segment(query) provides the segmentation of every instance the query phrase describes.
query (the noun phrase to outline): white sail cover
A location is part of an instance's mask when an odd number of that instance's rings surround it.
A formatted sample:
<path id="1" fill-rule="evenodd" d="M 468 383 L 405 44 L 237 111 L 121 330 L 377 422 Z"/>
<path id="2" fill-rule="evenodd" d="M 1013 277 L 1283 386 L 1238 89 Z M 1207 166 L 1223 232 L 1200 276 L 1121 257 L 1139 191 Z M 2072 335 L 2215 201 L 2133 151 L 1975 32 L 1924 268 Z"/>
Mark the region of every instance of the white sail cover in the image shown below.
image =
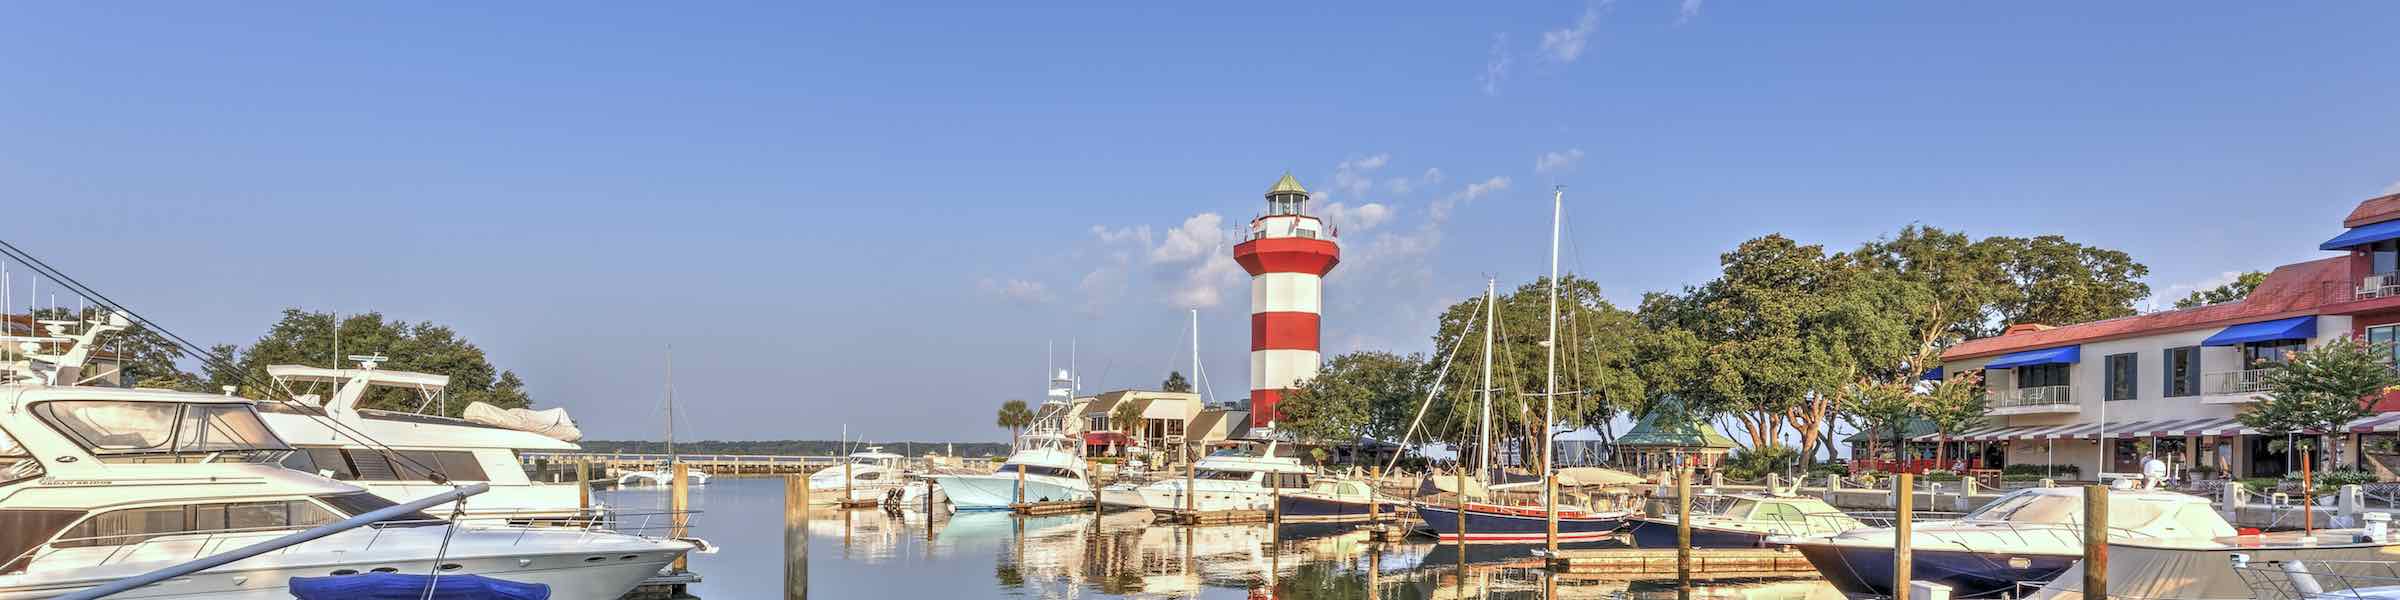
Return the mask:
<path id="1" fill-rule="evenodd" d="M 583 435 L 564 408 L 555 408 L 539 411 L 521 408 L 505 409 L 481 402 L 473 402 L 464 410 L 463 417 L 470 422 L 509 429 L 529 432 L 566 442 L 578 442 Z"/>

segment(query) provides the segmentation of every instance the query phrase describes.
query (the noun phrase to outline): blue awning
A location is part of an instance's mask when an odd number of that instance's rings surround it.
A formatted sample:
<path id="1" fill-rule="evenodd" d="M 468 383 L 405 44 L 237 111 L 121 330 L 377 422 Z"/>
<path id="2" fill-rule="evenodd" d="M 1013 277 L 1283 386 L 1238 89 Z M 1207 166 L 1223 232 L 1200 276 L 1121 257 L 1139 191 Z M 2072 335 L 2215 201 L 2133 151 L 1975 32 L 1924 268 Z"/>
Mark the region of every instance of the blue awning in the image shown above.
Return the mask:
<path id="1" fill-rule="evenodd" d="M 2070 364 L 2079 362 L 2080 346 L 2068 346 L 2064 347 L 2025 351 L 2005 355 L 1985 365 L 1985 369 L 1999 369 L 2050 364 Z"/>
<path id="2" fill-rule="evenodd" d="M 1939 381 L 1944 379 L 1944 372 L 1943 367 L 1938 366 L 1921 375 L 1921 379 L 1927 381 Z"/>
<path id="3" fill-rule="evenodd" d="M 2243 343 L 2278 340 L 2304 340 L 2312 337 L 2316 334 L 2315 316 L 2302 316 L 2271 321 L 2242 324 L 2229 327 L 2207 338 L 2202 342 L 2202 346 L 2230 346 Z"/>
<path id="4" fill-rule="evenodd" d="M 2400 220 L 2394 220 L 2360 226 L 2352 229 L 2321 244 L 2319 250 L 2345 250 L 2352 247 L 2385 240 L 2400 239 Z"/>

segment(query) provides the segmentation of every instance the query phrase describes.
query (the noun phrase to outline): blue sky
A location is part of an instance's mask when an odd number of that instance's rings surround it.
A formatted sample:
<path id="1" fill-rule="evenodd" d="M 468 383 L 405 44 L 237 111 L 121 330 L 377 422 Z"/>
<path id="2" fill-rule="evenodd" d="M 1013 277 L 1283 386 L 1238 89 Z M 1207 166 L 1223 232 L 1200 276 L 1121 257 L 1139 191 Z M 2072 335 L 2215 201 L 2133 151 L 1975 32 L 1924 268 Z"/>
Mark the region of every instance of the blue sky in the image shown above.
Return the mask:
<path id="1" fill-rule="evenodd" d="M 676 7 L 652 4 L 15 6 L 0 29 L 0 188 L 8 238 L 199 341 L 249 342 L 287 305 L 450 323 L 527 378 L 539 404 L 570 407 L 595 437 L 656 436 L 663 355 L 672 345 L 691 438 L 832 438 L 846 426 L 873 439 L 1003 439 L 989 416 L 1001 398 L 1039 398 L 1045 341 L 1074 342 L 1090 387 L 1148 386 L 1186 363 L 1183 307 L 1198 304 L 1209 381 L 1229 399 L 1246 387 L 1246 287 L 1224 238 L 1264 206 L 1260 194 L 1286 169 L 1321 194 L 1316 209 L 1344 223 L 1346 261 L 1327 282 L 1326 350 L 1426 350 L 1435 309 L 1480 291 L 1484 274 L 1519 283 L 1545 269 L 1548 190 L 1568 186 L 1569 268 L 1596 278 L 1620 301 L 1710 278 L 1718 252 L 1769 231 L 1844 248 L 1917 221 L 1984 235 L 2056 234 L 2127 251 L 2153 268 L 2153 287 L 2170 297 L 2241 271 L 2312 258 L 2354 202 L 2400 187 L 2400 50 L 2388 42 L 2400 8 L 2387 3 L 1760 3 L 1622 0 L 1614 3 L 1073 5 L 786 3 Z"/>

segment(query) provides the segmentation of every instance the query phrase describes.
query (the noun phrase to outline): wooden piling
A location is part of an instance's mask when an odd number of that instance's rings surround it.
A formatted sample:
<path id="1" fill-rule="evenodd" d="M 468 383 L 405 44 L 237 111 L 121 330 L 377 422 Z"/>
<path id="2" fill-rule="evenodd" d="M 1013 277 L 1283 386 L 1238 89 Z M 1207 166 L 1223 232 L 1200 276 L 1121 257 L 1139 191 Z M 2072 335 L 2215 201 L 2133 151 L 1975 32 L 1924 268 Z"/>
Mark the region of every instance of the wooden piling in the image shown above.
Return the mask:
<path id="1" fill-rule="evenodd" d="M 1909 472 L 1897 473 L 1892 482 L 1896 506 L 1894 532 L 1895 547 L 1892 583 L 1892 600 L 1908 600 L 1912 579 L 1913 554 L 1911 537 L 1913 528 L 1913 476 Z"/>
<path id="2" fill-rule="evenodd" d="M 1187 442 L 1185 450 L 1185 485 L 1182 490 L 1184 502 L 1184 511 L 1188 514 L 1197 516 L 1196 503 L 1196 456 L 1192 454 L 1190 446 Z"/>
<path id="3" fill-rule="evenodd" d="M 578 490 L 578 502 L 582 513 L 588 514 L 591 507 L 591 481 L 590 472 L 591 464 L 589 460 L 579 460 L 576 465 L 576 475 Z"/>
<path id="4" fill-rule="evenodd" d="M 784 489 L 785 593 L 785 600 L 805 600 L 807 596 L 809 480 L 806 475 L 786 475 Z"/>
<path id="5" fill-rule="evenodd" d="M 1468 540 L 1467 497 L 1465 493 L 1467 485 L 1467 479 L 1463 458 L 1454 470 L 1456 479 L 1455 495 L 1457 500 L 1456 528 L 1457 532 L 1456 542 L 1462 545 L 1460 555 L 1465 555 L 1463 546 Z M 1461 576 L 1465 574 L 1462 569 Z"/>
<path id="6" fill-rule="evenodd" d="M 843 463 L 843 487 L 841 500 L 837 504 L 844 507 L 848 507 L 853 497 L 853 463 L 846 460 Z"/>
<path id="7" fill-rule="evenodd" d="M 1678 580 L 1682 590 L 1689 590 L 1692 582 L 1692 537 L 1690 517 L 1691 510 L 1691 480 L 1693 473 L 1691 466 L 1685 465 L 1677 473 L 1677 549 L 1676 556 Z"/>
<path id="8" fill-rule="evenodd" d="M 688 537 L 688 510 L 689 504 L 688 465 L 677 461 L 671 472 L 670 496 L 671 528 L 670 538 Z M 688 564 L 688 557 L 679 556 L 673 564 L 673 571 L 685 571 Z"/>
<path id="9" fill-rule="evenodd" d="M 2081 564 L 2084 578 L 2081 598 L 2107 598 L 2109 489 L 2104 485 L 2086 485 L 2084 489 L 2084 556 Z"/>
<path id="10" fill-rule="evenodd" d="M 1368 511 L 1368 518 L 1367 523 L 1372 526 L 1379 521 L 1378 514 L 1378 485 L 1380 481 L 1380 468 L 1376 466 L 1369 466 L 1368 471 L 1368 495 L 1367 499 Z"/>
<path id="11" fill-rule="evenodd" d="M 1021 462 L 1018 466 L 1014 495 L 1015 504 L 1025 504 L 1025 487 L 1027 466 Z"/>

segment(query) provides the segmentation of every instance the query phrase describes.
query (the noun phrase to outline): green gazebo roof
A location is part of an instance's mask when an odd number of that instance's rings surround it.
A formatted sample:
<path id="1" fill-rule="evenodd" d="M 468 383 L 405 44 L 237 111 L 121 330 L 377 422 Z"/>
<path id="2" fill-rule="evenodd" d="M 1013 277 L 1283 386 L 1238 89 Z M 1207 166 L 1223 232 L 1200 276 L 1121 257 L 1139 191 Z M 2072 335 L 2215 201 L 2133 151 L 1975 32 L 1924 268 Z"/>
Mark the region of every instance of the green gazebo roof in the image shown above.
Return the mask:
<path id="1" fill-rule="evenodd" d="M 1287 170 L 1266 195 L 1271 197 L 1280 193 L 1295 193 L 1303 195 L 1310 194 Z"/>
<path id="2" fill-rule="evenodd" d="M 1674 447 L 1728 449 L 1737 446 L 1733 440 L 1710 427 L 1705 420 L 1692 418 L 1675 405 L 1665 405 L 1645 415 L 1625 434 L 1615 441 L 1619 447 Z"/>

